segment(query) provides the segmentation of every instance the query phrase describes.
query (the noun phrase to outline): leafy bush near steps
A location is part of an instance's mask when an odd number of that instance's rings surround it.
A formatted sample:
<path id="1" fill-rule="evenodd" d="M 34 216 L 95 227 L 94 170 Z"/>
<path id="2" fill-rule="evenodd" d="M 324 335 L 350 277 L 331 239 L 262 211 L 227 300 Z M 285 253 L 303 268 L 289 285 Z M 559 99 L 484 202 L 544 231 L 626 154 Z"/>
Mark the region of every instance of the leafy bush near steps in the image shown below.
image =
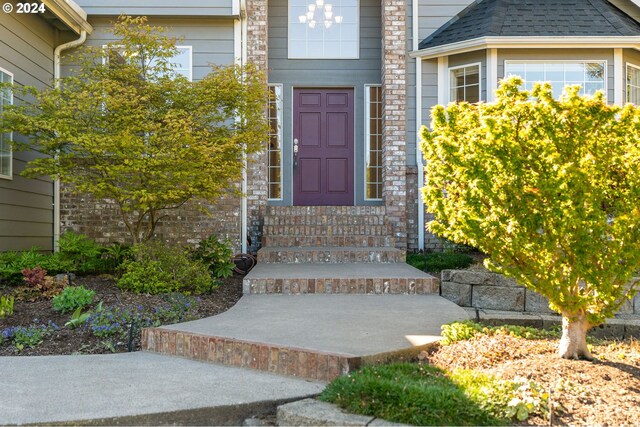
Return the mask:
<path id="1" fill-rule="evenodd" d="M 435 253 L 419 253 L 407 254 L 407 263 L 421 270 L 429 272 L 437 272 L 449 269 L 460 269 L 469 267 L 473 262 L 473 258 L 466 254 L 451 252 Z"/>
<path id="2" fill-rule="evenodd" d="M 59 312 L 64 313 L 70 312 L 86 307 L 92 303 L 95 292 L 87 289 L 82 286 L 75 287 L 71 286 L 63 289 L 61 293 L 53 298 L 52 303 L 53 309 Z"/>
<path id="3" fill-rule="evenodd" d="M 217 279 L 229 277 L 233 274 L 234 264 L 231 260 L 233 256 L 230 241 L 220 241 L 217 236 L 213 235 L 201 241 L 196 249 L 192 253 L 192 258 L 200 261 L 207 266 L 213 278 Z"/>
<path id="4" fill-rule="evenodd" d="M 206 265 L 200 261 L 190 259 L 186 250 L 176 247 L 170 247 L 160 242 L 151 241 L 140 244 L 133 248 L 134 259 L 124 261 L 122 268 L 124 272 L 122 276 L 117 282 L 117 286 L 122 289 L 138 293 L 158 294 L 162 293 L 177 292 L 199 294 L 214 290 L 215 284 Z"/>

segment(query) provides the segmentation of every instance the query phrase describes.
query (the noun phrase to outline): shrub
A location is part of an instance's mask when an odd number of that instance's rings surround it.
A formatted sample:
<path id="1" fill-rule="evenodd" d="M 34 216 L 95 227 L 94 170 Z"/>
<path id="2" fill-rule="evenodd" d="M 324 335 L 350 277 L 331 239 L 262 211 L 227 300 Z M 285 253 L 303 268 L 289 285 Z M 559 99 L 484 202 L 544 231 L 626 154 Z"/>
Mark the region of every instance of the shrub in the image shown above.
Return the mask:
<path id="1" fill-rule="evenodd" d="M 19 287 L 14 291 L 14 295 L 17 300 L 30 301 L 34 301 L 42 299 L 48 299 L 53 297 L 61 292 L 67 284 L 67 278 L 60 280 L 47 275 L 47 271 L 39 267 L 31 269 L 24 269 L 22 273 L 23 275 L 23 280 L 26 285 Z"/>
<path id="2" fill-rule="evenodd" d="M 102 254 L 105 250 L 102 246 L 83 234 L 76 233 L 71 230 L 61 235 L 59 244 L 60 246 L 60 256 L 63 260 L 72 265 L 72 270 L 78 274 L 87 274 L 103 272 L 106 268 L 106 262 L 102 258 Z"/>
<path id="3" fill-rule="evenodd" d="M 137 245 L 134 249 L 135 260 L 125 260 L 123 267 L 124 273 L 116 285 L 120 288 L 138 293 L 147 293 L 154 294 L 174 292 L 193 293 L 197 294 L 211 291 L 214 285 L 207 268 L 202 262 L 189 259 L 185 250 L 180 248 L 171 248 L 159 242 L 148 242 Z"/>
<path id="4" fill-rule="evenodd" d="M 1 319 L 7 316 L 11 316 L 13 314 L 15 298 L 11 296 L 1 296 L 0 299 L 0 319 Z"/>
<path id="5" fill-rule="evenodd" d="M 39 252 L 38 248 L 34 247 L 27 251 L 19 252 L 8 252 L 0 253 L 0 278 L 2 278 L 4 282 L 15 285 L 18 285 L 23 282 L 23 270 L 28 269 L 32 269 L 40 266 L 46 261 L 46 255 Z"/>
<path id="6" fill-rule="evenodd" d="M 192 258 L 203 262 L 208 268 L 213 278 L 223 278 L 230 277 L 233 273 L 234 264 L 232 261 L 233 253 L 231 248 L 231 244 L 228 240 L 224 241 L 220 241 L 215 235 L 211 235 L 206 239 L 201 241 L 196 249 L 192 252 Z"/>
<path id="7" fill-rule="evenodd" d="M 63 313 L 71 312 L 77 309 L 84 308 L 92 303 L 95 292 L 87 289 L 82 286 L 76 287 L 67 287 L 58 295 L 53 298 L 52 305 L 54 310 Z"/>
<path id="8" fill-rule="evenodd" d="M 445 252 L 443 253 L 425 253 L 407 254 L 407 263 L 421 270 L 431 272 L 437 272 L 448 269 L 468 268 L 473 262 L 473 258 L 466 254 L 451 252 Z"/>

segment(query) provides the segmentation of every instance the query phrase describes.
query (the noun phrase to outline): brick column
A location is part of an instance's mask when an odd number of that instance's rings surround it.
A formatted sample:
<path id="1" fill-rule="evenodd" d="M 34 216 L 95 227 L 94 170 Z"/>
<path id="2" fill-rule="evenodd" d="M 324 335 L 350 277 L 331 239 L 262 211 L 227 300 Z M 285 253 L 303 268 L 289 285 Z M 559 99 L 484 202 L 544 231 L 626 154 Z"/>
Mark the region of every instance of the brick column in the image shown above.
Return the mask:
<path id="1" fill-rule="evenodd" d="M 247 233 L 252 242 L 252 249 L 256 250 L 259 246 L 262 232 L 262 218 L 268 197 L 267 166 L 267 155 L 266 150 L 251 156 L 248 160 L 247 183 L 248 227 Z M 247 0 L 247 51 L 248 61 L 257 65 L 267 76 L 268 68 L 268 0 Z"/>
<path id="2" fill-rule="evenodd" d="M 382 86 L 383 120 L 382 126 L 383 142 L 383 198 L 385 203 L 388 222 L 392 224 L 397 249 L 407 249 L 407 227 L 406 138 L 406 44 L 407 37 L 406 20 L 407 0 L 382 0 Z"/>

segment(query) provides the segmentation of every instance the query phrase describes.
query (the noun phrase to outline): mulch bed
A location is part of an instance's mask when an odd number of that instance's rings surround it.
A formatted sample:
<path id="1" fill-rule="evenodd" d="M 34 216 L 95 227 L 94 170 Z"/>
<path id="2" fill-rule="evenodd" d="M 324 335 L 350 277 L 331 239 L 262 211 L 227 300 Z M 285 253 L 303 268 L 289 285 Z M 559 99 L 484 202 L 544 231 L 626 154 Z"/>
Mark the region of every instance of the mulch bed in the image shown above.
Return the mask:
<path id="1" fill-rule="evenodd" d="M 45 301 L 29 302 L 15 301 L 13 315 L 0 320 L 0 330 L 14 326 L 28 326 L 35 323 L 46 324 L 51 321 L 57 324 L 60 328 L 34 348 L 26 348 L 18 352 L 13 346 L 5 344 L 0 345 L 0 356 L 16 355 L 21 356 L 79 354 L 95 354 L 128 351 L 128 342 L 115 342 L 105 346 L 105 339 L 94 336 L 84 327 L 73 329 L 64 328 L 64 324 L 69 320 L 71 314 L 61 314 L 53 310 L 50 299 Z M 160 295 L 137 294 L 121 290 L 115 286 L 115 280 L 110 276 L 92 276 L 76 278 L 71 285 L 81 285 L 96 292 L 94 302 L 103 301 L 103 306 L 117 305 L 135 307 L 141 306 L 146 309 L 152 310 L 164 301 Z M 223 312 L 235 305 L 242 295 L 242 276 L 237 275 L 222 280 L 222 284 L 209 294 L 199 295 L 197 307 L 191 311 L 192 318 L 201 318 L 215 315 Z M 133 350 L 140 350 L 139 333 L 134 335 Z"/>
<path id="2" fill-rule="evenodd" d="M 558 340 L 528 340 L 506 336 L 487 336 L 481 335 L 467 341 L 463 341 L 439 348 L 436 352 L 426 357 L 429 362 L 446 369 L 464 368 L 475 369 L 506 379 L 522 377 L 535 381 L 550 392 L 552 406 L 556 406 L 551 419 L 532 416 L 524 425 L 571 425 L 575 426 L 640 425 L 640 342 L 635 340 L 620 342 L 601 342 L 594 344 L 592 352 L 596 360 L 592 362 L 586 361 L 564 360 L 555 355 Z"/>

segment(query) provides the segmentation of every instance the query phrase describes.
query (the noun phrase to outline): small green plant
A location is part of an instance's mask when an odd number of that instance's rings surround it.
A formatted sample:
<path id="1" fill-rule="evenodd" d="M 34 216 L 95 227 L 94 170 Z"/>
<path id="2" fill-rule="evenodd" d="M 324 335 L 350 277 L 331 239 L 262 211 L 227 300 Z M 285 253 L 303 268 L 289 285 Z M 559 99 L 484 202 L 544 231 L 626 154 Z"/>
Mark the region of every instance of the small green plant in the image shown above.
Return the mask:
<path id="1" fill-rule="evenodd" d="M 122 266 L 124 273 L 116 285 L 120 288 L 134 292 L 156 294 L 162 293 L 177 292 L 198 294 L 212 291 L 215 286 L 207 268 L 201 261 L 190 259 L 183 248 L 171 248 L 159 242 L 146 242 L 134 247 L 134 260 L 125 260 Z"/>
<path id="2" fill-rule="evenodd" d="M 217 279 L 229 277 L 233 275 L 234 263 L 231 261 L 233 254 L 229 240 L 221 241 L 214 235 L 212 235 L 201 241 L 198 246 L 192 253 L 192 258 L 203 262 L 208 268 L 213 278 Z"/>
<path id="3" fill-rule="evenodd" d="M 24 286 L 19 287 L 14 290 L 13 294 L 16 300 L 31 301 L 31 302 L 44 299 L 49 299 L 59 294 L 67 284 L 67 278 L 59 280 L 54 277 L 47 275 L 47 270 L 39 267 L 31 269 L 27 268 L 22 271 Z"/>
<path id="4" fill-rule="evenodd" d="M 92 303 L 95 292 L 87 289 L 82 286 L 76 287 L 67 287 L 58 295 L 54 297 L 52 303 L 53 309 L 61 313 L 65 313 L 84 308 Z"/>
<path id="5" fill-rule="evenodd" d="M 85 274 L 101 272 L 105 270 L 105 261 L 101 258 L 104 248 L 93 240 L 83 234 L 76 233 L 72 231 L 69 231 L 60 236 L 60 255 L 62 259 L 70 263 L 73 267 L 73 271 L 79 274 Z"/>
<path id="6" fill-rule="evenodd" d="M 178 293 L 172 293 L 161 296 L 164 302 L 154 308 L 154 312 L 152 317 L 154 325 L 172 324 L 186 321 L 193 320 L 192 310 L 197 306 L 197 299 L 192 296 L 185 295 Z"/>
<path id="7" fill-rule="evenodd" d="M 115 243 L 110 246 L 104 249 L 102 257 L 103 257 L 106 266 L 110 271 L 114 271 L 118 270 L 125 259 L 130 259 L 132 255 L 132 251 L 130 246 L 124 245 L 117 243 Z"/>
<path id="8" fill-rule="evenodd" d="M 21 326 L 6 328 L 0 332 L 0 341 L 8 341 L 12 343 L 19 352 L 26 347 L 35 347 L 43 341 L 45 337 L 51 335 L 54 331 L 59 329 L 55 323 L 51 322 L 45 325 L 41 324 L 35 324 L 26 327 Z"/>
<path id="9" fill-rule="evenodd" d="M 473 258 L 466 254 L 451 252 L 435 253 L 416 253 L 407 255 L 407 263 L 418 269 L 429 272 L 437 272 L 448 269 L 460 269 L 469 267 L 473 262 Z"/>
<path id="10" fill-rule="evenodd" d="M 88 320 L 91 315 L 90 311 L 82 313 L 82 307 L 80 307 L 75 310 L 70 319 L 70 320 L 65 323 L 65 327 L 72 329 L 74 329 L 79 326 L 83 324 Z"/>
<path id="11" fill-rule="evenodd" d="M 468 320 L 463 321 L 458 321 L 443 325 L 441 331 L 442 338 L 440 342 L 443 345 L 448 345 L 459 341 L 468 340 L 479 334 L 490 335 L 508 335 L 528 339 L 536 339 L 559 338 L 561 330 L 557 327 L 546 329 L 541 329 L 530 327 L 515 325 L 487 326 Z"/>
<path id="12" fill-rule="evenodd" d="M 11 316 L 13 314 L 14 310 L 14 306 L 15 298 L 11 296 L 1 296 L 0 299 L 0 319 L 1 319 L 7 316 Z"/>

